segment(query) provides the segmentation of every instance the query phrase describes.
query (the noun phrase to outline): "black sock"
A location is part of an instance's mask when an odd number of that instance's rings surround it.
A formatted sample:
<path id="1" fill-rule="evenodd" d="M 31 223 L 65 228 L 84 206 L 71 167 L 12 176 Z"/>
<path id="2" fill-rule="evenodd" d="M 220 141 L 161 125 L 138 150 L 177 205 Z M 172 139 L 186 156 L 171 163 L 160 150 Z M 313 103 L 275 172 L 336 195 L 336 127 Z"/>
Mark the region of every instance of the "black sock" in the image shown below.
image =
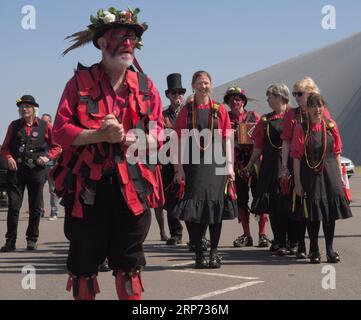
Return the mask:
<path id="1" fill-rule="evenodd" d="M 334 254 L 333 246 L 333 242 L 335 230 L 335 221 L 327 221 L 329 222 L 323 221 L 323 229 L 325 238 L 326 246 L 326 250 L 327 254 Z"/>
<path id="2" fill-rule="evenodd" d="M 195 247 L 196 256 L 203 256 L 202 239 L 206 229 L 207 229 L 207 225 L 205 224 L 192 223 L 194 228 L 192 232 L 192 236 L 194 241 Z"/>
<path id="3" fill-rule="evenodd" d="M 298 247 L 300 248 L 304 248 L 306 247 L 305 242 L 306 226 L 306 222 L 304 221 L 297 221 L 297 235 Z"/>
<path id="4" fill-rule="evenodd" d="M 211 248 L 211 252 L 217 252 L 217 250 L 221 234 L 222 224 L 223 223 L 219 223 L 215 224 L 209 225 L 210 234 Z"/>
<path id="5" fill-rule="evenodd" d="M 307 224 L 308 232 L 310 240 L 310 253 L 312 253 L 319 252 L 318 239 L 320 227 L 320 222 L 318 221 L 313 221 L 315 222 L 310 222 Z"/>

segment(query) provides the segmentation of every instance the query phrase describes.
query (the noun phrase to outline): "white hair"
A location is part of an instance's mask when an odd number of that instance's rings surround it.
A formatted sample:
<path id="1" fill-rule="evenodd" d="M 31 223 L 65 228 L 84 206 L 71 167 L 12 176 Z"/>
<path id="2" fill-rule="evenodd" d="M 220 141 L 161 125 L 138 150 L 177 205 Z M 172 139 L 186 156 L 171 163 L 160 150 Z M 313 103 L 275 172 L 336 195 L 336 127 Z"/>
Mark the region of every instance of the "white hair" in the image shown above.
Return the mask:
<path id="1" fill-rule="evenodd" d="M 34 117 L 38 117 L 39 109 L 38 107 L 33 106 L 34 113 Z M 20 113 L 20 108 L 18 108 L 19 118 L 22 118 L 21 111 Z"/>

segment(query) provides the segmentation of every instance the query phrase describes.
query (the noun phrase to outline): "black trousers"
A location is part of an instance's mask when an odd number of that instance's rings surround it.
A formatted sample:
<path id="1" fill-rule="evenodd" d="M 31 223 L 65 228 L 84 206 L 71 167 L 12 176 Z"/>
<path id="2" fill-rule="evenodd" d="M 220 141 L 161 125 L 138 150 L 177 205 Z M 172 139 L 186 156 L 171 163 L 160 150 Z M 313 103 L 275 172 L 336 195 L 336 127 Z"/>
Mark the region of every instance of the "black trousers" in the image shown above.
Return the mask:
<path id="1" fill-rule="evenodd" d="M 151 222 L 151 217 L 150 210 L 146 210 L 143 214 L 136 216 L 130 211 L 126 204 L 121 192 L 118 181 L 116 176 L 103 177 L 101 181 L 97 183 L 97 189 L 94 206 L 83 205 L 84 219 L 74 218 L 71 214 L 72 207 L 65 201 L 65 218 L 64 231 L 66 236 L 70 243 L 67 265 L 68 270 L 73 274 L 79 277 L 87 277 L 97 274 L 98 267 L 107 257 L 110 268 L 115 271 L 120 270 L 128 271 L 140 268 L 146 264 L 143 247 L 143 243 L 145 240 L 149 230 Z"/>
<path id="2" fill-rule="evenodd" d="M 46 177 L 46 169 L 43 167 L 36 167 L 32 169 L 25 166 L 19 166 L 18 171 L 14 172 L 9 170 L 7 174 L 8 211 L 7 220 L 7 228 L 6 239 L 15 243 L 17 238 L 17 230 L 20 210 L 22 205 L 25 186 L 28 190 L 29 220 L 26 235 L 27 241 L 37 241 L 39 236 L 39 228 L 41 213 L 41 207 L 43 199 L 43 189 Z"/>
<path id="3" fill-rule="evenodd" d="M 173 238 L 174 237 L 181 239 L 182 239 L 183 227 L 179 219 L 175 218 L 172 217 L 170 213 L 167 212 L 167 217 L 168 225 L 171 237 Z"/>

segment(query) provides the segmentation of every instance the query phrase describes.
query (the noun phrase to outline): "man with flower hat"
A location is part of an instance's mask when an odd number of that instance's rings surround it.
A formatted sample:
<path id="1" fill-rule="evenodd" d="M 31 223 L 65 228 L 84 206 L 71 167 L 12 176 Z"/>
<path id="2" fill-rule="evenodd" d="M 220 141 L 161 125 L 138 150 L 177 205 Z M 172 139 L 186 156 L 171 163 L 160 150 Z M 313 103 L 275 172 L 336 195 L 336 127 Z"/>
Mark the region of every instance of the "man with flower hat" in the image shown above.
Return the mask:
<path id="1" fill-rule="evenodd" d="M 156 177 L 156 166 L 140 162 L 135 151 L 135 161 L 129 161 L 129 147 L 136 147 L 139 141 L 138 137 L 130 132 L 133 128 L 142 130 L 147 143 L 157 146 L 158 134 L 163 127 L 160 95 L 150 79 L 143 72 L 135 72 L 132 64 L 140 69 L 134 55 L 135 48 L 140 49 L 142 33 L 147 29 L 147 25 L 138 23 L 139 9 L 122 11 L 110 7 L 107 11 L 99 10 L 96 17 L 91 16 L 91 23 L 86 30 L 76 33 L 69 37 L 75 42 L 64 54 L 91 41 L 103 53 L 101 62 L 90 67 L 85 67 L 79 64 L 74 76 L 67 84 L 59 105 L 54 125 L 54 133 L 64 150 L 62 157 L 52 171 L 56 192 L 62 199 L 66 214 L 64 230 L 70 244 L 67 266 L 70 275 L 67 288 L 70 292 L 72 287 L 74 299 L 93 300 L 98 292 L 97 273 L 98 266 L 107 258 L 116 280 L 116 290 L 120 300 L 140 300 L 143 289 L 140 273 L 145 263 L 143 244 L 149 230 L 151 219 L 149 204 L 152 198 L 160 198 L 163 191 L 159 189 Z"/>
<path id="2" fill-rule="evenodd" d="M 1 149 L 1 154 L 7 161 L 8 166 L 7 181 L 7 191 L 9 200 L 7 220 L 7 226 L 6 241 L 5 245 L 1 248 L 1 252 L 8 252 L 16 250 L 17 229 L 20 209 L 21 209 L 25 187 L 28 189 L 29 207 L 29 222 L 26 234 L 27 246 L 27 250 L 36 250 L 39 233 L 39 226 L 42 208 L 43 188 L 46 178 L 47 171 L 45 166 L 48 162 L 57 158 L 61 151 L 60 146 L 54 142 L 51 127 L 48 123 L 38 118 L 37 114 L 39 106 L 32 95 L 23 95 L 16 103 L 19 108 L 20 119 L 14 121 L 9 125 L 7 133 Z"/>
<path id="3" fill-rule="evenodd" d="M 253 142 L 250 138 L 255 125 L 260 119 L 259 115 L 253 111 L 246 111 L 245 107 L 247 106 L 248 102 L 251 98 L 247 98 L 245 89 L 236 86 L 228 88 L 223 101 L 232 109 L 229 113 L 233 129 L 235 130 L 235 162 L 236 184 L 238 205 L 239 209 L 239 221 L 242 225 L 244 233 L 236 239 L 233 243 L 235 247 L 247 247 L 253 245 L 253 239 L 250 232 L 249 217 L 250 219 L 249 205 L 248 207 L 250 186 L 254 195 L 257 177 L 256 170 L 253 171 L 251 176 L 247 176 L 242 173 L 252 154 L 253 146 Z M 259 221 L 259 240 L 258 245 L 261 247 L 267 247 L 268 243 L 265 229 L 267 218 L 265 214 L 261 214 Z"/>

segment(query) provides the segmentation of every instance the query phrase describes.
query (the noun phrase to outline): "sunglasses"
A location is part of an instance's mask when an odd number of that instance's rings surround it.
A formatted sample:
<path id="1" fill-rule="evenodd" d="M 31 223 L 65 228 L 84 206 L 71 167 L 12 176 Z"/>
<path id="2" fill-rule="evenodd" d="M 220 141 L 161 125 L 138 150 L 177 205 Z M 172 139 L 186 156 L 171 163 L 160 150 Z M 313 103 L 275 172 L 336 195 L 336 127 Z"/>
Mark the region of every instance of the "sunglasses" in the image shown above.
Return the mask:
<path id="1" fill-rule="evenodd" d="M 173 91 L 169 93 L 172 95 L 183 95 L 183 92 L 181 91 Z"/>
<path id="2" fill-rule="evenodd" d="M 296 98 L 297 97 L 301 98 L 305 92 L 293 92 L 292 95 Z"/>
<path id="3" fill-rule="evenodd" d="M 129 40 L 131 44 L 135 44 L 139 39 L 136 35 L 128 34 L 127 34 L 123 36 L 118 36 L 117 34 L 116 39 L 121 43 L 126 42 L 124 41 Z"/>

